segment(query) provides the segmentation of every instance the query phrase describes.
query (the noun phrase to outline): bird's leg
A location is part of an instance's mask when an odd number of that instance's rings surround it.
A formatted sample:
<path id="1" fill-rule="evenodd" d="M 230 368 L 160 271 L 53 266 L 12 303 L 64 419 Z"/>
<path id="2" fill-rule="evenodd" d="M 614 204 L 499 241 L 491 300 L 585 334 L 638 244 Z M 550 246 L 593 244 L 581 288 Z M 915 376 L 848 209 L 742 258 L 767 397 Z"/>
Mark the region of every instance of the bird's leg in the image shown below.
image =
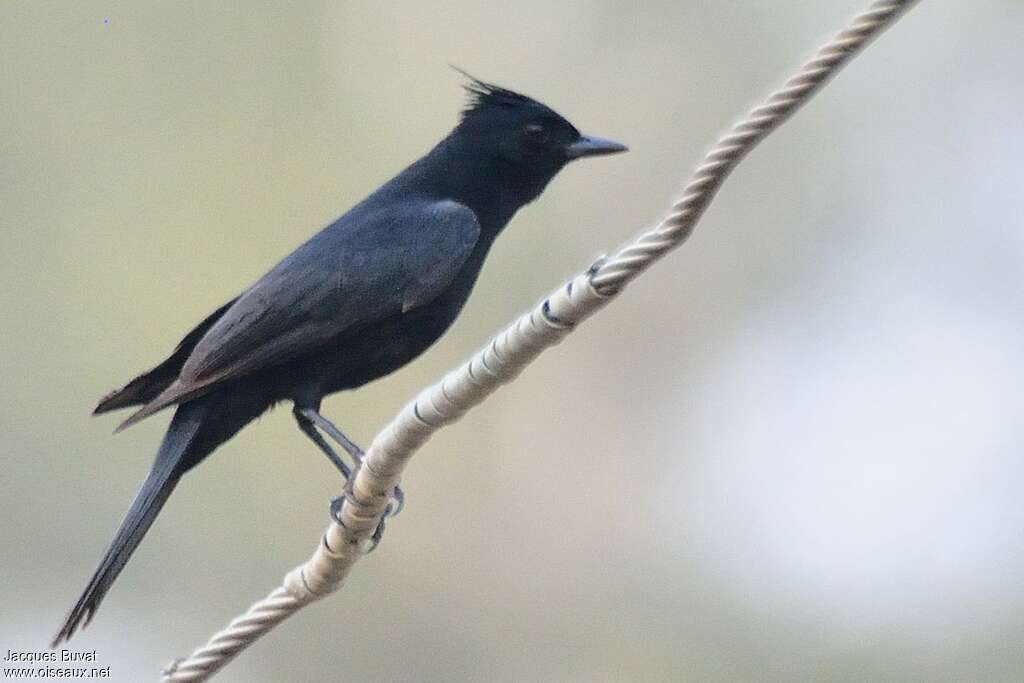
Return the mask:
<path id="1" fill-rule="evenodd" d="M 349 467 L 317 430 L 317 426 L 313 419 L 308 415 L 309 409 L 294 408 L 293 412 L 299 427 L 321 450 L 343 475 L 346 481 L 345 490 L 343 494 L 332 499 L 330 503 L 330 515 L 338 524 L 342 524 L 340 515 L 342 506 L 350 490 L 353 479 L 352 471 Z M 371 538 L 371 544 L 367 552 L 372 552 L 378 545 L 383 535 L 385 524 L 383 517 Z M 361 464 L 362 451 L 345 437 L 346 442 L 358 450 L 358 455 L 349 451 L 355 460 L 357 469 Z M 389 504 L 384 516 L 386 517 L 392 512 Z M 340 430 L 334 429 L 337 433 L 344 437 Z M 331 424 L 318 415 L 325 422 Z"/>
<path id="2" fill-rule="evenodd" d="M 295 411 L 297 418 L 301 417 L 325 432 L 353 458 L 357 464 L 361 463 L 364 453 L 362 449 L 352 441 L 337 427 L 323 416 L 314 408 L 296 408 Z"/>
<path id="3" fill-rule="evenodd" d="M 308 438 L 314 442 L 330 461 L 342 474 L 347 482 L 351 476 L 351 469 L 327 442 L 317 430 L 313 423 L 296 410 L 295 413 L 296 421 L 300 429 Z"/>
<path id="4" fill-rule="evenodd" d="M 321 429 L 345 450 L 354 459 L 357 469 L 362 463 L 364 451 L 344 434 L 337 426 L 323 416 L 314 408 L 307 407 L 301 408 L 296 407 L 293 412 L 300 427 L 324 452 L 327 456 L 346 476 L 346 480 L 351 481 L 350 473 L 348 468 L 318 432 L 317 428 Z M 395 504 L 389 504 L 385 516 L 395 516 L 403 509 L 405 498 L 402 488 L 397 485 L 391 494 Z M 343 495 L 332 502 L 332 515 L 336 518 L 343 500 Z M 374 548 L 378 542 L 383 531 L 383 520 L 374 535 Z"/>

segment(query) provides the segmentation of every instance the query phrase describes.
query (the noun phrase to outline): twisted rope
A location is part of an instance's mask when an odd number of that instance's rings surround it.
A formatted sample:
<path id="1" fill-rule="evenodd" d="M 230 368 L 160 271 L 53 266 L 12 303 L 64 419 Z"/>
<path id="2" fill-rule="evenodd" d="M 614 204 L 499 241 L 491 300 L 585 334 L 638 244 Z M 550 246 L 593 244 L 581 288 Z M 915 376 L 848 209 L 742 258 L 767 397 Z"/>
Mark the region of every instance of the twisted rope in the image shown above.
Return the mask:
<path id="1" fill-rule="evenodd" d="M 368 541 L 385 512 L 391 494 L 408 460 L 436 431 L 458 419 L 502 385 L 511 381 L 544 350 L 560 342 L 576 325 L 611 301 L 630 281 L 687 238 L 730 172 L 764 137 L 777 128 L 874 37 L 892 24 L 918 0 L 879 0 L 857 17 L 782 86 L 722 137 L 701 162 L 670 212 L 657 226 L 564 285 L 496 336 L 487 346 L 414 399 L 376 436 L 366 453 L 364 463 L 353 476 L 340 513 L 341 524 L 331 522 L 311 558 L 286 575 L 282 585 L 229 624 L 187 658 L 173 662 L 163 672 L 164 683 L 204 682 L 254 641 L 300 608 L 339 589 L 355 561 L 365 554 Z"/>

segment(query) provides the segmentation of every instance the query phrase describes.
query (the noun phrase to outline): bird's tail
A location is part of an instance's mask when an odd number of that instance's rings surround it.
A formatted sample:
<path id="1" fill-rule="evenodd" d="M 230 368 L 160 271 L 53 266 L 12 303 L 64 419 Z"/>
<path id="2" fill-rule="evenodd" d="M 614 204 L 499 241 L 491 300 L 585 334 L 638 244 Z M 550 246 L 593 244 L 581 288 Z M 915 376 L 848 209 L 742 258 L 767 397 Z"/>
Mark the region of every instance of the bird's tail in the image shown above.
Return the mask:
<path id="1" fill-rule="evenodd" d="M 68 615 L 63 625 L 50 644 L 53 648 L 70 638 L 79 627 L 83 627 L 90 622 L 105 595 L 156 518 L 187 467 L 183 467 L 184 459 L 201 423 L 202 415 L 200 411 L 179 410 L 171 424 L 161 446 L 152 469 L 123 520 L 115 537 L 82 594 Z"/>

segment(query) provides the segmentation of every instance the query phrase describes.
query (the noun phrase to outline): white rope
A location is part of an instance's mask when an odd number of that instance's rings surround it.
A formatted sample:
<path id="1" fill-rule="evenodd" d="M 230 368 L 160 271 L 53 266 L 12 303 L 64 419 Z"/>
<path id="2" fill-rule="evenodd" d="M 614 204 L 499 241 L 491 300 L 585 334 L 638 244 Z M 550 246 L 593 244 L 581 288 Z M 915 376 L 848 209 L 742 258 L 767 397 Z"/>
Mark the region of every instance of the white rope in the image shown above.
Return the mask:
<path id="1" fill-rule="evenodd" d="M 164 683 L 204 682 L 254 641 L 303 606 L 340 588 L 354 563 L 366 552 L 367 542 L 385 512 L 391 494 L 408 460 L 436 431 L 458 419 L 503 384 L 511 381 L 543 350 L 560 342 L 576 325 L 608 303 L 626 284 L 687 238 L 729 173 L 762 139 L 779 126 L 875 36 L 892 24 L 918 0 L 878 0 L 824 47 L 790 79 L 722 137 L 697 168 L 682 195 L 662 222 L 613 255 L 562 286 L 527 314 L 522 316 L 462 365 L 419 394 L 376 437 L 366 452 L 364 464 L 354 475 L 340 514 L 342 524 L 331 522 L 311 558 L 286 575 L 282 585 L 229 624 L 187 658 L 172 662 L 162 674 Z"/>

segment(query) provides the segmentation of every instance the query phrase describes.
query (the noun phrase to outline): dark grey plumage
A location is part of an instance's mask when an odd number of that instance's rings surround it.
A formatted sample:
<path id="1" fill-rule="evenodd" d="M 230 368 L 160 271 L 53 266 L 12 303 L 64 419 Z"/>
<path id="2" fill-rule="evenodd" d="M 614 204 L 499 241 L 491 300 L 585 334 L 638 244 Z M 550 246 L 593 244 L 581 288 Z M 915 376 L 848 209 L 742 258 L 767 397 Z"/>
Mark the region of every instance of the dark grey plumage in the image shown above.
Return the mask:
<path id="1" fill-rule="evenodd" d="M 178 406 L 149 475 L 90 582 L 53 640 L 53 646 L 71 637 L 80 624 L 87 623 L 183 474 L 277 401 L 292 400 L 302 430 L 336 461 L 326 442 L 318 440 L 308 416 L 323 419 L 318 413 L 322 397 L 383 377 L 417 357 L 448 329 L 466 302 L 493 241 L 520 207 L 534 200 L 554 176 L 573 158 L 624 151 L 620 144 L 585 136 L 552 109 L 518 93 L 473 79 L 466 85 L 471 99 L 457 127 L 431 151 L 313 237 L 185 336 L 167 360 L 100 401 L 96 414 L 139 404 L 143 407 L 121 425 L 128 426 L 164 408 Z"/>

